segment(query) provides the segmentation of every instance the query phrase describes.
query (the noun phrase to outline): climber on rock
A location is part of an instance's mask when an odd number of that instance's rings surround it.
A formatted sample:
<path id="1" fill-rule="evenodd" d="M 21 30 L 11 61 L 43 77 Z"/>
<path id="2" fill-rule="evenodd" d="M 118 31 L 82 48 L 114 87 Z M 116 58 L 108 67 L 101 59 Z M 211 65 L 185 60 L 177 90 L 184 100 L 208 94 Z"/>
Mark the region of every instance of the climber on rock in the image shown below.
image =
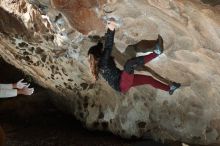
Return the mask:
<path id="1" fill-rule="evenodd" d="M 117 25 L 113 18 L 107 23 L 107 28 L 108 28 L 105 39 L 105 44 L 104 49 L 103 51 L 103 46 L 101 42 L 100 42 L 96 45 L 91 47 L 88 52 L 89 59 L 88 59 L 90 67 L 90 70 L 96 81 L 98 77 L 99 72 L 112 88 L 120 92 L 125 93 L 132 87 L 141 85 L 148 84 L 158 89 L 160 89 L 168 92 L 171 96 L 175 90 L 181 86 L 181 84 L 179 83 L 173 82 L 169 85 L 170 84 L 165 84 L 157 80 L 150 76 L 137 74 L 134 74 L 134 70 L 138 67 L 143 66 L 150 61 L 158 56 L 162 53 L 163 53 L 163 41 L 161 36 L 159 35 L 155 46 L 153 52 L 145 56 L 141 56 L 137 57 L 127 60 L 126 64 L 124 66 L 124 70 L 121 71 L 121 70 L 117 68 L 114 59 L 111 55 L 114 42 L 114 37 L 116 25 Z"/>
<path id="2" fill-rule="evenodd" d="M 0 84 L 0 98 L 5 98 L 14 97 L 18 95 L 18 94 L 27 95 L 32 95 L 34 91 L 34 88 L 29 88 L 29 85 L 31 85 L 25 82 L 24 83 L 22 78 L 21 80 L 16 83 L 8 84 Z"/>

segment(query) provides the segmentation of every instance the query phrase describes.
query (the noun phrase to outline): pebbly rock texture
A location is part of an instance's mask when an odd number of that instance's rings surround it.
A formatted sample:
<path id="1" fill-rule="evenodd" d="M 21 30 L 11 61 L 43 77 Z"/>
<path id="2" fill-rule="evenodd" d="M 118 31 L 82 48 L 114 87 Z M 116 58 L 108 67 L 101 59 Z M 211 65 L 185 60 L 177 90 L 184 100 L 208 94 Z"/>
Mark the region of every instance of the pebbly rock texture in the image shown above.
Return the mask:
<path id="1" fill-rule="evenodd" d="M 157 140 L 166 140 L 181 141 L 186 143 L 209 144 L 220 143 L 220 83 L 220 15 L 220 7 L 218 1 L 209 5 L 207 1 L 155 0 L 107 0 L 93 0 L 89 1 L 63 0 L 1 0 L 0 5 L 0 54 L 5 60 L 33 77 L 36 82 L 62 96 L 53 96 L 54 103 L 58 106 L 73 114 L 76 118 L 83 122 L 87 128 L 110 131 L 115 134 L 127 138 L 136 137 L 151 138 Z M 181 83 L 184 85 L 171 96 L 167 93 L 153 88 L 147 85 L 134 88 L 124 95 L 113 90 L 108 85 L 102 78 L 94 83 L 88 69 L 87 52 L 90 46 L 95 44 L 94 41 L 97 36 L 103 36 L 105 32 L 104 23 L 109 17 L 114 17 L 120 27 L 116 32 L 114 55 L 120 69 L 127 59 L 136 55 L 135 49 L 129 45 L 135 44 L 139 47 L 146 45 L 144 40 L 156 40 L 158 33 L 164 38 L 165 52 L 147 65 L 162 76 Z M 143 74 L 149 73 L 139 72 Z"/>

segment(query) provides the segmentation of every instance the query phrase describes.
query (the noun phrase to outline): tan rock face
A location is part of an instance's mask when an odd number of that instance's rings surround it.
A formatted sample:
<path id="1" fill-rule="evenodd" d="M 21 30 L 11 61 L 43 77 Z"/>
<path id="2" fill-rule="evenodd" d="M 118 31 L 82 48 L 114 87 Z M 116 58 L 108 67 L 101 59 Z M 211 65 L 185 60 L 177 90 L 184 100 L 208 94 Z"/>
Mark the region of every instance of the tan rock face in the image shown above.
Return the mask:
<path id="1" fill-rule="evenodd" d="M 94 30 L 98 31 L 102 30 L 102 32 L 104 27 L 101 20 L 98 16 L 97 13 L 99 13 L 99 11 L 102 11 L 103 4 L 107 1 L 105 0 L 98 0 L 100 1 L 94 0 L 89 0 L 91 1 L 83 0 L 80 1 L 76 0 L 54 0 L 52 1 L 55 8 L 63 13 L 68 19 L 70 24 L 76 29 L 80 32 L 84 34 L 88 34 L 89 32 Z"/>
<path id="2" fill-rule="evenodd" d="M 106 1 L 102 0 L 80 1 L 72 0 L 58 1 L 28 0 L 16 1 L 0 0 L 1 9 L 0 32 L 0 53 L 5 60 L 29 74 L 40 84 L 64 96 L 53 96 L 54 103 L 70 112 L 90 129 L 106 130 L 118 135 L 129 138 L 133 136 L 137 137 L 152 138 L 158 140 L 177 140 L 189 143 L 211 144 L 220 142 L 219 134 L 220 104 L 220 64 L 220 19 L 219 6 L 205 4 L 198 0 L 193 1 L 169 0 L 140 0 L 136 1 L 118 0 Z M 164 38 L 165 52 L 147 65 L 161 75 L 174 81 L 182 83 L 182 87 L 171 96 L 166 92 L 155 89 L 148 85 L 133 88 L 124 95 L 116 92 L 101 78 L 98 82 L 94 83 L 88 69 L 87 52 L 90 46 L 95 45 L 87 35 L 105 35 L 103 20 L 114 17 L 120 27 L 116 32 L 114 54 L 119 67 L 122 68 L 124 62 L 129 58 L 136 55 L 135 49 L 126 46 L 138 43 L 139 46 L 151 45 L 147 41 L 138 42 L 142 40 L 155 40 L 159 33 Z M 138 72 L 142 74 L 149 74 L 145 72 Z"/>
<path id="3" fill-rule="evenodd" d="M 0 31 L 3 33 L 18 35 L 18 34 L 23 35 L 28 35 L 26 34 L 27 30 L 26 28 L 21 22 L 21 20 L 20 20 L 16 17 L 12 15 L 11 15 L 8 13 L 2 8 L 0 8 L 0 15 L 2 16 L 0 22 L 1 20 L 0 25 Z"/>

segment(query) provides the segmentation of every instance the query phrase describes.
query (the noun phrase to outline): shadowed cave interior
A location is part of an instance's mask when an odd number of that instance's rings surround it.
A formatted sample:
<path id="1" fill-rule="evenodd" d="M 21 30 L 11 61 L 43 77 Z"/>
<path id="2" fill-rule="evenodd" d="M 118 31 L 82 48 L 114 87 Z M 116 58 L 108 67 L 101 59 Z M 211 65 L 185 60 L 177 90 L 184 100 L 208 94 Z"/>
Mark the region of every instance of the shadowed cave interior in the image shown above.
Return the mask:
<path id="1" fill-rule="evenodd" d="M 0 124 L 6 136 L 5 145 L 8 146 L 65 146 L 122 146 L 176 146 L 176 143 L 168 144 L 162 144 L 149 140 L 145 140 L 137 139 L 129 140 L 123 139 L 107 132 L 91 131 L 85 129 L 83 125 L 72 116 L 68 114 L 63 112 L 55 107 L 50 99 L 51 97 L 48 90 L 43 88 L 36 84 L 34 82 L 31 77 L 7 63 L 1 58 L 0 61 L 0 73 L 1 77 L 0 79 L 1 83 L 11 83 L 17 81 L 22 78 L 31 83 L 31 86 L 35 88 L 35 94 L 31 96 L 26 96 L 18 95 L 17 97 L 9 99 L 0 99 Z"/>

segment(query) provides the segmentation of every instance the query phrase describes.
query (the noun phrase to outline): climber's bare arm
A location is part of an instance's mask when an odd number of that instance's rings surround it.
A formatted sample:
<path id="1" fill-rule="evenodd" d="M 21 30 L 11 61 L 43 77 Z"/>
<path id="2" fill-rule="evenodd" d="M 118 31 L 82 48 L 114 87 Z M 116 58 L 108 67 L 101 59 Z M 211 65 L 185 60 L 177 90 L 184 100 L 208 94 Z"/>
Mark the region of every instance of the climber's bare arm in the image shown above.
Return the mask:
<path id="1" fill-rule="evenodd" d="M 105 36 L 105 44 L 103 54 L 103 61 L 104 59 L 106 63 L 111 55 L 113 47 L 114 41 L 114 37 L 116 24 L 115 21 L 111 20 L 112 21 L 108 21 L 107 24 L 107 28 L 108 28 L 107 32 Z"/>

